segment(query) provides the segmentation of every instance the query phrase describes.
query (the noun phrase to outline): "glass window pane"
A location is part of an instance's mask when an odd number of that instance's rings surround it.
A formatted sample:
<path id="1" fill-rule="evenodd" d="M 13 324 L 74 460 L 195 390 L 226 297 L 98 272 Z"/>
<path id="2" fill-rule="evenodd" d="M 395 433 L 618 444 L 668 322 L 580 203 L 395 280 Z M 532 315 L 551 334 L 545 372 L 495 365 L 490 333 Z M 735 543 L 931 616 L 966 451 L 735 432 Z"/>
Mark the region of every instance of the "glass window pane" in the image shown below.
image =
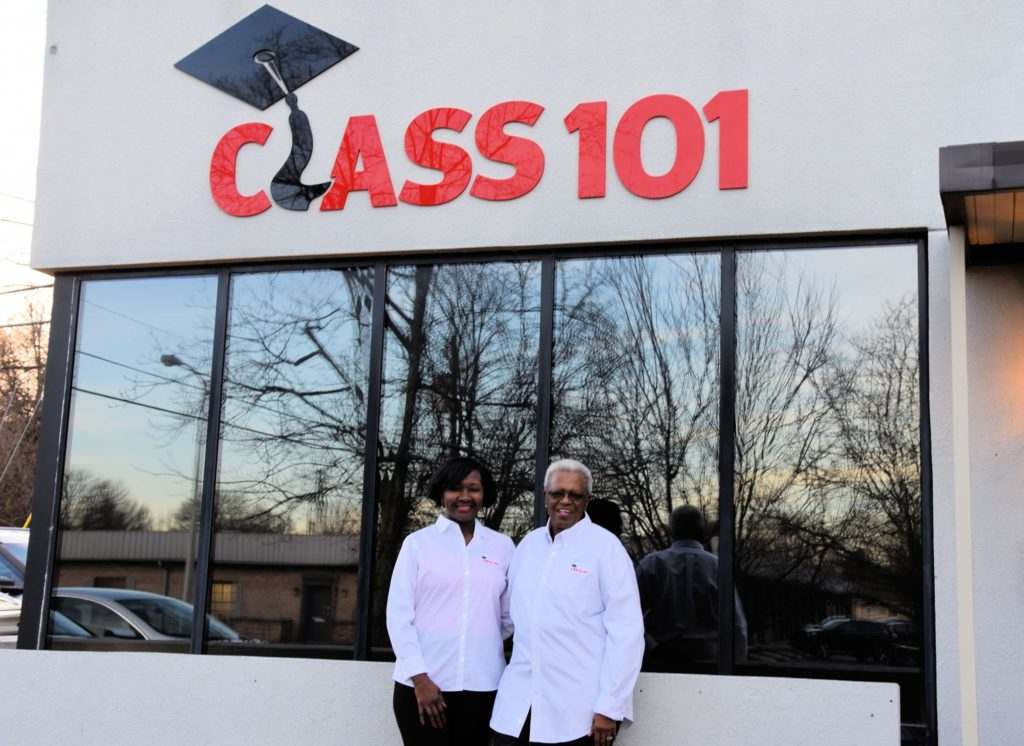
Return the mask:
<path id="1" fill-rule="evenodd" d="M 222 418 L 211 612 L 246 642 L 246 654 L 305 654 L 316 645 L 317 655 L 350 656 L 355 636 L 356 581 L 362 513 L 363 477 L 372 304 L 372 269 L 357 269 L 245 274 L 232 279 Z M 237 640 L 211 627 L 211 652 L 238 652 Z"/>
<path id="2" fill-rule="evenodd" d="M 735 579 L 749 619 L 749 652 L 739 671 L 776 675 L 883 680 L 901 684 L 904 722 L 922 722 L 921 630 L 923 601 L 919 429 L 920 417 L 918 339 L 917 247 L 909 246 L 740 254 L 738 261 L 737 416 L 735 504 Z"/>
<path id="3" fill-rule="evenodd" d="M 719 391 L 719 310 L 720 262 L 717 255 L 691 254 L 564 261 L 557 267 L 553 385 L 552 458 L 571 457 L 586 463 L 594 473 L 594 497 L 587 509 L 592 519 L 618 534 L 637 564 L 649 644 L 645 660 L 645 670 L 710 672 L 716 669 L 718 652 L 717 560 L 710 542 L 718 511 L 717 455 Z M 685 519 L 670 522 L 674 510 Z"/>
<path id="4" fill-rule="evenodd" d="M 198 527 L 183 513 L 201 492 L 216 293 L 216 278 L 204 276 L 83 282 L 81 290 L 68 441 L 61 507 L 55 594 L 74 593 L 77 600 L 59 602 L 92 611 L 93 616 L 128 619 L 125 601 L 171 597 L 190 610 Z M 133 649 L 187 649 L 187 637 L 162 635 L 147 629 L 138 635 L 123 634 L 129 623 L 109 624 L 97 632 L 75 615 L 65 612 L 73 621 L 91 630 L 107 649 L 141 638 L 150 645 L 133 644 Z M 55 648 L 80 643 L 81 636 L 52 637 Z"/>
<path id="5" fill-rule="evenodd" d="M 482 460 L 494 473 L 498 494 L 496 504 L 482 514 L 485 524 L 518 539 L 533 527 L 540 291 L 540 264 L 536 262 L 497 262 L 394 267 L 389 270 L 385 331 L 385 360 L 378 459 L 378 494 L 379 516 L 373 619 L 375 645 L 385 645 L 384 606 L 393 565 L 404 536 L 436 520 L 439 509 L 424 497 L 429 477 L 440 462 L 451 455 L 468 455 Z"/>

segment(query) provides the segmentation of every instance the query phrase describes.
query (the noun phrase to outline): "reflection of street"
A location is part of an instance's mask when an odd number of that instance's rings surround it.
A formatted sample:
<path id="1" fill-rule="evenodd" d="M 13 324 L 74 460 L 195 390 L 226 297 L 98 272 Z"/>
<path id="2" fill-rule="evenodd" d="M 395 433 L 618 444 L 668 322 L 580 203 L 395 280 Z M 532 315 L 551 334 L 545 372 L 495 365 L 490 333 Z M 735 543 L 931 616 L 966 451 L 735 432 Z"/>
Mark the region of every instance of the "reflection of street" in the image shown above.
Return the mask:
<path id="1" fill-rule="evenodd" d="M 751 666 L 764 665 L 771 666 L 775 665 L 840 672 L 846 671 L 852 672 L 865 670 L 865 662 L 860 662 L 854 655 L 833 655 L 828 658 L 821 658 L 802 652 L 783 642 L 761 645 L 750 648 L 746 664 Z M 920 671 L 920 664 L 907 659 L 902 662 L 891 664 L 884 662 L 870 662 L 868 665 L 872 671 L 897 670 Z"/>

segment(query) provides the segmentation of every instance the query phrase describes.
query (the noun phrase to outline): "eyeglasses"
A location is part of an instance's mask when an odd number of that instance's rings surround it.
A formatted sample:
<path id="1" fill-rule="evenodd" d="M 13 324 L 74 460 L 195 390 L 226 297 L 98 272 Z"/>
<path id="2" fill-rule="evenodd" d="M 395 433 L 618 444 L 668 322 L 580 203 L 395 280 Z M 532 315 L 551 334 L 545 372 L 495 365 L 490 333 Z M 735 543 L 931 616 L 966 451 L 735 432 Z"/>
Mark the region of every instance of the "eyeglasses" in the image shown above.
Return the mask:
<path id="1" fill-rule="evenodd" d="M 545 495 L 549 498 L 560 502 L 563 498 L 568 498 L 574 502 L 579 502 L 587 499 L 590 495 L 568 490 L 561 490 L 559 491 L 545 491 Z"/>

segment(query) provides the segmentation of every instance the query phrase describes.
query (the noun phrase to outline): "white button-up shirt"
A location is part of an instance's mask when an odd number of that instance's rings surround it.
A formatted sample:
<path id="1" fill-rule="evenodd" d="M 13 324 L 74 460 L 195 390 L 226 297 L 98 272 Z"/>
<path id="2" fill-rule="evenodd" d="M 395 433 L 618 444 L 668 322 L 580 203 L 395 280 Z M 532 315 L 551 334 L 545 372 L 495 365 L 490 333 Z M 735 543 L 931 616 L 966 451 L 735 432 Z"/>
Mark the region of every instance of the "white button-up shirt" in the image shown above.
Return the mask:
<path id="1" fill-rule="evenodd" d="M 512 658 L 501 679 L 490 726 L 497 732 L 518 737 L 530 712 L 530 742 L 555 743 L 578 739 L 590 733 L 595 712 L 620 722 L 633 719 L 633 690 L 640 671 L 644 646 L 644 630 L 634 567 L 620 540 L 585 517 L 552 538 L 547 526 L 531 531 L 516 549 L 509 575 L 512 619 L 516 631 Z"/>
<path id="2" fill-rule="evenodd" d="M 503 639 L 512 634 L 508 613 L 507 572 L 514 549 L 511 539 L 477 522 L 472 540 L 466 544 L 458 524 L 441 514 L 436 523 L 411 534 L 404 541 L 393 572 L 387 602 L 387 628 L 396 659 L 393 679 L 409 686 L 413 675 L 425 672 L 442 691 L 495 691 L 505 665 Z"/>

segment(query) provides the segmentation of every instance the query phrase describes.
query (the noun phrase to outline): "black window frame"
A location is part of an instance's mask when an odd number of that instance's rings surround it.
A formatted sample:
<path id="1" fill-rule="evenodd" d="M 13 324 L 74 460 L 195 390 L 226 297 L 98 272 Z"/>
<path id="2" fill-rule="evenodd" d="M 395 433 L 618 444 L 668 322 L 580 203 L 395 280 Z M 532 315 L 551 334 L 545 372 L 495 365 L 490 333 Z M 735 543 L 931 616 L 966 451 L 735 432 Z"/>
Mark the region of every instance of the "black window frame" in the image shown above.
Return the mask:
<path id="1" fill-rule="evenodd" d="M 384 339 L 384 311 L 389 266 L 433 264 L 481 263 L 507 261 L 539 261 L 541 268 L 541 302 L 539 350 L 535 516 L 538 525 L 544 520 L 543 473 L 549 459 L 556 267 L 563 260 L 673 254 L 718 253 L 721 285 L 719 443 L 719 587 L 733 589 L 736 340 L 736 258 L 744 253 L 917 245 L 917 267 L 921 478 L 924 605 L 922 625 L 924 705 L 928 745 L 937 743 L 934 552 L 930 401 L 928 242 L 924 228 L 821 236 L 788 236 L 710 241 L 658 241 L 577 245 L 537 248 L 424 252 L 139 269 L 56 273 L 35 487 L 32 503 L 33 514 L 18 647 L 22 649 L 47 649 L 47 624 L 59 537 L 58 515 L 68 433 L 74 359 L 82 283 L 96 280 L 202 276 L 217 277 L 217 297 L 197 563 L 194 624 L 190 653 L 207 653 L 205 621 L 210 605 L 214 532 L 213 521 L 223 383 L 232 276 L 255 273 L 326 269 L 372 268 L 374 281 L 364 463 L 363 506 L 357 583 L 355 660 L 371 660 L 370 638 L 377 513 L 376 482 Z M 718 675 L 735 673 L 732 592 L 721 593 Z"/>

